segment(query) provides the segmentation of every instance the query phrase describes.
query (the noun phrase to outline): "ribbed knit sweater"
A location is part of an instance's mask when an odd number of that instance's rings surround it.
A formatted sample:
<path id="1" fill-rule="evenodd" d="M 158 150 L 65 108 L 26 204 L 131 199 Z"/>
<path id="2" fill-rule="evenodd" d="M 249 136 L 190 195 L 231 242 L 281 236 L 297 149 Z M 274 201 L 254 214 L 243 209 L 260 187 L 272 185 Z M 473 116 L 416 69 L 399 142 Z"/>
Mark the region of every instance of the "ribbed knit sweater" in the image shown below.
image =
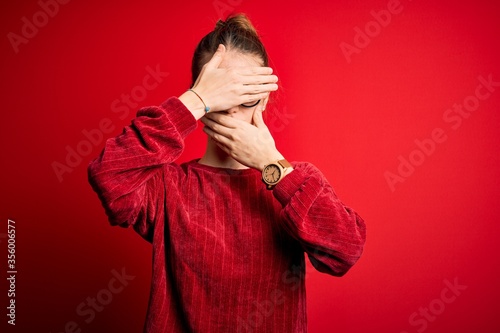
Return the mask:
<path id="1" fill-rule="evenodd" d="M 143 238 L 152 243 L 153 257 L 153 268 L 149 303 L 144 329 L 145 333 L 210 332 L 307 332 L 305 288 L 305 252 L 316 270 L 341 277 L 360 258 L 365 240 L 365 224 L 358 214 L 343 204 L 321 172 L 310 163 L 293 162 L 294 169 L 272 190 L 267 190 L 259 171 L 252 169 L 231 169 L 211 167 L 194 160 L 180 165 L 175 162 L 184 150 L 184 138 L 196 128 L 197 122 L 179 99 L 171 97 L 160 106 L 143 108 L 121 134 L 114 138 L 108 139 L 102 152 L 88 167 L 89 181 L 101 200 L 111 224 L 126 227 L 132 226 Z"/>

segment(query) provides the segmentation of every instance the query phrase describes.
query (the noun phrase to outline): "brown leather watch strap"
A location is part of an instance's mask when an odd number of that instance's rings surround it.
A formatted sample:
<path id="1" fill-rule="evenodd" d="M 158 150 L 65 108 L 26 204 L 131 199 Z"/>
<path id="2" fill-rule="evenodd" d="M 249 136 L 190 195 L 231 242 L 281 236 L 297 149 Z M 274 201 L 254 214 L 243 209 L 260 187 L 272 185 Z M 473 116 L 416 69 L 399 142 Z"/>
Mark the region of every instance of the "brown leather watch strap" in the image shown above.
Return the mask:
<path id="1" fill-rule="evenodd" d="M 287 168 L 293 167 L 292 166 L 286 159 L 282 159 L 282 160 L 277 161 L 282 167 L 286 169 Z"/>

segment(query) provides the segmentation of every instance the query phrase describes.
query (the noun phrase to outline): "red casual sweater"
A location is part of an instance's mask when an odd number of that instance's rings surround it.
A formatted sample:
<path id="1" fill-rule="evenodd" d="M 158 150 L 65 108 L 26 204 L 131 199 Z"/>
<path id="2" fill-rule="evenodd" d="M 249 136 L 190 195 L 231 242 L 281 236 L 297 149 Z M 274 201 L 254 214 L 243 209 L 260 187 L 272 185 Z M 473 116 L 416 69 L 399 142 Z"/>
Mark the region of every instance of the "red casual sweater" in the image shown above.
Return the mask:
<path id="1" fill-rule="evenodd" d="M 181 102 L 173 96 L 158 107 L 143 108 L 119 136 L 108 140 L 100 156 L 89 165 L 89 181 L 101 200 L 111 224 L 126 227 L 131 226 L 153 246 L 153 269 L 149 305 L 144 329 L 146 333 L 181 332 L 307 332 L 305 288 L 305 251 L 316 270 L 337 276 L 345 274 L 361 255 L 365 240 L 365 224 L 358 215 L 339 200 L 328 182 L 318 169 L 309 163 L 293 162 L 294 170 L 271 191 L 266 189 L 259 171 L 252 169 L 237 170 L 200 165 L 196 160 L 179 165 L 174 163 L 183 151 L 185 137 L 197 127 L 197 121 Z"/>

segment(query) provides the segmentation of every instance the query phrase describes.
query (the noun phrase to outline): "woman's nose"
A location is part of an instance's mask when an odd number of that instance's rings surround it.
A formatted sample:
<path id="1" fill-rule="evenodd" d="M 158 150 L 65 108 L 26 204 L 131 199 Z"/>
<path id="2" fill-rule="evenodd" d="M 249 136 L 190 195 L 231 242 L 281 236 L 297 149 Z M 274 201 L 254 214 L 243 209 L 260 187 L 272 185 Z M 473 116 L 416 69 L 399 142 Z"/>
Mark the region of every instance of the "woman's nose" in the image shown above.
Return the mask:
<path id="1" fill-rule="evenodd" d="M 235 106 L 231 108 L 226 111 L 228 114 L 232 114 L 238 112 L 239 108 L 239 106 Z"/>

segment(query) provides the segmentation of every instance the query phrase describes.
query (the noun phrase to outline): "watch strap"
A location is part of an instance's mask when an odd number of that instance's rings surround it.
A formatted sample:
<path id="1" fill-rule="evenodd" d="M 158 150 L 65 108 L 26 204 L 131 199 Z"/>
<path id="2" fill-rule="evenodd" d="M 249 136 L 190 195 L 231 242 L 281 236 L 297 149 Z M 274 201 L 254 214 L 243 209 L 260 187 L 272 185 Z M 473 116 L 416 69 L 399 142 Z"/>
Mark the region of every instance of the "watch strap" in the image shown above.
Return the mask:
<path id="1" fill-rule="evenodd" d="M 285 159 L 281 159 L 283 160 L 278 160 L 277 163 L 279 164 L 285 169 L 292 167 L 292 165 Z"/>

